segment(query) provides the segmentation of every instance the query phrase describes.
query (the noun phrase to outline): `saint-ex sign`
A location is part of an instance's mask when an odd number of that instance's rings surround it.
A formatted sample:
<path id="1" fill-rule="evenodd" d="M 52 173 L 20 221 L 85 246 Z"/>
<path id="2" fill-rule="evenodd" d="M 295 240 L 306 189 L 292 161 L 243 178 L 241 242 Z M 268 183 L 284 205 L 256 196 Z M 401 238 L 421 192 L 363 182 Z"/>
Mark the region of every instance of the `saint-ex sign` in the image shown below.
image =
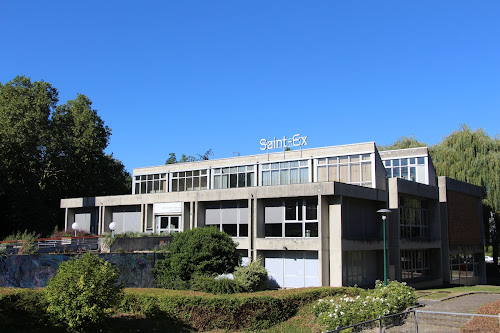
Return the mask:
<path id="1" fill-rule="evenodd" d="M 290 147 L 307 145 L 307 141 L 308 136 L 300 136 L 300 134 L 296 134 L 291 138 L 286 138 L 286 136 L 283 136 L 283 139 L 278 139 L 277 140 L 275 136 L 273 140 L 260 139 L 261 150 L 266 150 L 284 148 Z"/>

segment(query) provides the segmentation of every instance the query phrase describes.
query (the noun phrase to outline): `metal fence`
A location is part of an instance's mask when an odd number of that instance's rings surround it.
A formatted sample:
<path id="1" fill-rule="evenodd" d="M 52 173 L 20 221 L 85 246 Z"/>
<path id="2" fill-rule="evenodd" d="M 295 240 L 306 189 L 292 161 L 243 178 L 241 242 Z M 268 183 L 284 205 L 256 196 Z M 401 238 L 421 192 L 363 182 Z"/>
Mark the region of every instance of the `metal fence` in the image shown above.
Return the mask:
<path id="1" fill-rule="evenodd" d="M 38 253 L 64 252 L 93 251 L 98 251 L 98 236 L 83 236 L 85 237 L 57 238 L 47 238 L 37 239 L 34 244 L 38 249 Z M 24 243 L 21 239 L 17 241 L 4 241 L 0 242 L 0 250 L 1 250 L 8 254 L 17 254 Z"/>
<path id="2" fill-rule="evenodd" d="M 422 327 L 422 318 L 419 319 L 419 314 L 431 314 L 435 315 L 458 316 L 481 317 L 497 318 L 500 325 L 500 313 L 497 315 L 493 315 L 469 313 L 442 312 L 436 311 L 429 311 L 414 309 L 412 309 L 407 311 L 395 314 L 384 316 L 379 316 L 378 318 L 371 320 L 354 324 L 349 326 L 341 327 L 337 327 L 333 330 L 325 332 L 328 333 L 338 333 L 343 331 L 356 332 L 377 332 L 382 333 L 391 328 L 405 324 L 408 326 L 405 332 L 410 332 L 419 333 L 419 322 Z M 413 319 L 408 320 L 411 315 Z"/>

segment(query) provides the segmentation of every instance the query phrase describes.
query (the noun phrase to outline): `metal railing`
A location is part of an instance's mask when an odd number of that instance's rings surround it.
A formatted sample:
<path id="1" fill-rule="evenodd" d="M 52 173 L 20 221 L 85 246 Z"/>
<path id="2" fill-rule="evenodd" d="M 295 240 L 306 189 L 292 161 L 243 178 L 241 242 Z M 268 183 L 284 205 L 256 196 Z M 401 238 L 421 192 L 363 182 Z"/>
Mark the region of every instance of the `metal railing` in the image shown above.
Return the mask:
<path id="1" fill-rule="evenodd" d="M 325 332 L 328 333 L 336 333 L 341 332 L 348 329 L 352 329 L 353 332 L 361 332 L 361 330 L 369 328 L 376 328 L 378 325 L 379 332 L 382 333 L 384 327 L 393 326 L 403 323 L 406 318 L 410 313 L 414 313 L 416 311 L 413 309 L 407 311 L 389 315 L 383 316 L 379 316 L 378 318 L 366 321 L 343 327 L 337 327 L 333 330 Z"/>
<path id="2" fill-rule="evenodd" d="M 409 314 L 414 314 L 414 319 L 413 332 L 418 333 L 419 331 L 419 318 L 418 314 L 427 314 L 450 315 L 459 316 L 482 317 L 497 318 L 500 326 L 500 312 L 498 315 L 494 315 L 470 313 L 442 312 L 438 311 L 430 311 L 414 309 L 411 309 L 407 311 L 385 316 L 379 316 L 378 318 L 366 321 L 343 327 L 337 327 L 333 330 L 328 331 L 325 333 L 338 333 L 352 328 L 352 332 L 360 332 L 366 329 L 374 329 L 378 328 L 379 333 L 383 333 L 385 328 L 386 328 L 402 325 Z"/>
<path id="3" fill-rule="evenodd" d="M 61 251 L 63 252 L 68 251 L 94 251 L 98 250 L 98 236 L 86 236 L 82 237 L 77 237 L 45 238 L 37 239 L 34 246 L 38 247 L 38 252 L 43 253 Z M 20 240 L 14 241 L 4 241 L 0 242 L 0 246 L 9 254 L 16 254 L 22 246 L 24 241 Z"/>

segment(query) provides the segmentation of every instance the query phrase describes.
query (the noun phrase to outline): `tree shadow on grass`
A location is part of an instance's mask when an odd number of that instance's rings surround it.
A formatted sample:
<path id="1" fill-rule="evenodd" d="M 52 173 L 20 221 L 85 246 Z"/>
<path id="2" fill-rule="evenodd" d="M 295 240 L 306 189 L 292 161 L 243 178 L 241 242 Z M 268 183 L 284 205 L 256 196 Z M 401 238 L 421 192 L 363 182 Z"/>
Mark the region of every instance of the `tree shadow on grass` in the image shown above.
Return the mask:
<path id="1" fill-rule="evenodd" d="M 120 314 L 107 319 L 98 327 L 98 331 L 103 333 L 126 332 L 171 332 L 188 333 L 195 332 L 196 330 L 178 320 L 169 317 L 165 318 L 161 318 L 159 315 L 152 318 L 146 318 L 141 316 L 125 314 Z"/>

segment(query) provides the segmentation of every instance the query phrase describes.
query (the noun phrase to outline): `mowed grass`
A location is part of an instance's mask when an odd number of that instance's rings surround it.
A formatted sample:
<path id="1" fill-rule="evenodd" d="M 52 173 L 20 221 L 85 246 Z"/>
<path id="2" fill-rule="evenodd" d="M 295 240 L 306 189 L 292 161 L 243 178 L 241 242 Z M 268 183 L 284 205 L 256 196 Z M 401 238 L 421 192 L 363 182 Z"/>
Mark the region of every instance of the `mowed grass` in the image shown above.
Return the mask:
<path id="1" fill-rule="evenodd" d="M 483 292 L 500 293 L 500 286 L 482 285 L 477 285 L 475 286 L 453 287 L 447 288 L 427 289 L 421 290 L 417 290 L 416 293 L 417 298 L 437 299 L 443 299 L 458 296 L 464 294 L 478 292 Z"/>

